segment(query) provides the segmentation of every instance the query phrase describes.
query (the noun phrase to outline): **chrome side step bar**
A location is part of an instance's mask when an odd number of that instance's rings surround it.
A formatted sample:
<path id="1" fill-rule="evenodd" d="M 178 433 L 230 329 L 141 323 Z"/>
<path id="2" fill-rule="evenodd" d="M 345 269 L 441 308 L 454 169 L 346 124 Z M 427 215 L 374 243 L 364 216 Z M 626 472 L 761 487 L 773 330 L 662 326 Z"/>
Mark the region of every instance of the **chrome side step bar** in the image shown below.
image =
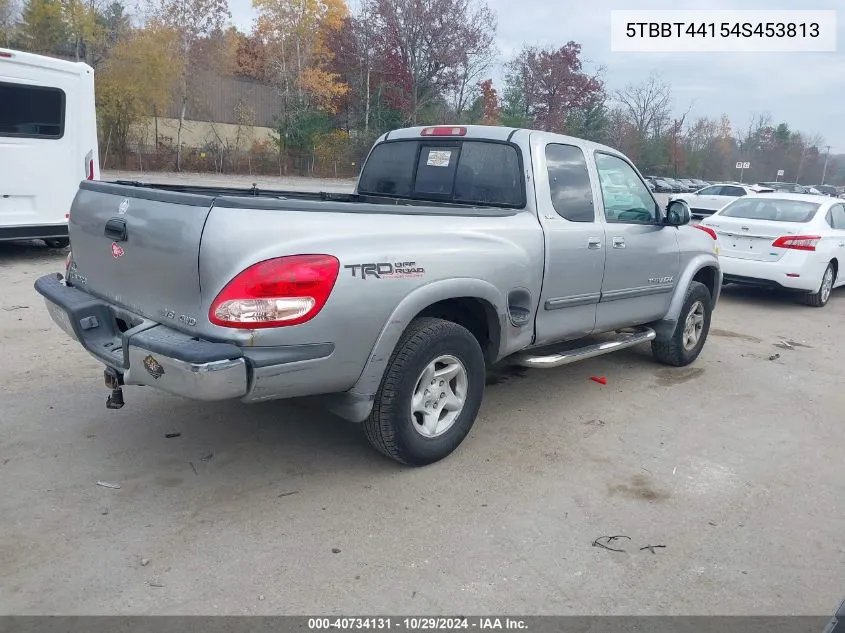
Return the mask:
<path id="1" fill-rule="evenodd" d="M 515 361 L 517 365 L 529 368 L 549 369 L 591 358 L 641 344 L 656 339 L 656 332 L 650 328 L 641 328 L 634 331 L 630 331 L 619 334 L 616 339 L 548 355 L 532 355 L 527 353 L 516 356 Z"/>

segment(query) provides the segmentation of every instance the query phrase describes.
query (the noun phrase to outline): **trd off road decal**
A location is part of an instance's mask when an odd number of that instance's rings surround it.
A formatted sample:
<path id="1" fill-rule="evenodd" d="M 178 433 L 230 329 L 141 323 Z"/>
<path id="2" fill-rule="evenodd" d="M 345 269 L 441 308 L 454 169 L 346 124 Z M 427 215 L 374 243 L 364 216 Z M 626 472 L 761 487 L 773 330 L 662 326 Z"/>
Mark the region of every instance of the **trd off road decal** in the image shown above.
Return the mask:
<path id="1" fill-rule="evenodd" d="M 417 265 L 417 262 L 397 262 L 393 263 L 385 262 L 373 263 L 346 265 L 343 268 L 350 270 L 352 277 L 364 279 L 372 278 L 381 279 L 414 278 L 422 277 L 425 273 L 425 269 Z"/>
<path id="2" fill-rule="evenodd" d="M 149 356 L 145 357 L 143 363 L 145 368 L 151 376 L 155 379 L 157 379 L 164 375 L 165 371 L 163 367 L 152 355 L 147 355 Z"/>

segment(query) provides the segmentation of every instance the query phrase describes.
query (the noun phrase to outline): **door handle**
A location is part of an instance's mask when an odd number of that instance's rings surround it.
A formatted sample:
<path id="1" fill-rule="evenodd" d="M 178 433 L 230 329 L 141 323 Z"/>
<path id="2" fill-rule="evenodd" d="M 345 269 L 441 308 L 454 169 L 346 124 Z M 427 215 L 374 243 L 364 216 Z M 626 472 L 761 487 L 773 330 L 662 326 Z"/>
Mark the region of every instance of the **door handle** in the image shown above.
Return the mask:
<path id="1" fill-rule="evenodd" d="M 588 241 L 588 248 L 591 249 L 600 249 L 602 244 L 601 243 L 601 239 L 597 238 L 590 238 Z"/>
<path id="2" fill-rule="evenodd" d="M 845 241 L 840 241 L 839 244 L 840 247 L 845 247 Z"/>
<path id="3" fill-rule="evenodd" d="M 116 242 L 127 241 L 127 229 L 125 220 L 118 218 L 111 218 L 106 223 L 104 231 L 104 236 Z"/>
<path id="4" fill-rule="evenodd" d="M 614 237 L 613 240 L 613 248 L 618 249 L 625 248 L 625 242 L 624 238 L 620 237 Z"/>

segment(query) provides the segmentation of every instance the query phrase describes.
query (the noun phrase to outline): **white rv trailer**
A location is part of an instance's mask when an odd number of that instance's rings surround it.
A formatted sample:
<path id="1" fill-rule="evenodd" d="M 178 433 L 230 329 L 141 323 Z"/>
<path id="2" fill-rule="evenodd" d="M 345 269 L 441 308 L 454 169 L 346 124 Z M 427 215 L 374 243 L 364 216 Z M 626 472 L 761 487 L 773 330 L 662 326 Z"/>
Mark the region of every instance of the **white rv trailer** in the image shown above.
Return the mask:
<path id="1" fill-rule="evenodd" d="M 87 65 L 24 52 L 0 48 L 0 240 L 44 239 L 49 246 L 60 248 L 68 245 L 67 218 L 72 201 L 83 179 L 99 179 L 99 169 L 93 69 Z"/>

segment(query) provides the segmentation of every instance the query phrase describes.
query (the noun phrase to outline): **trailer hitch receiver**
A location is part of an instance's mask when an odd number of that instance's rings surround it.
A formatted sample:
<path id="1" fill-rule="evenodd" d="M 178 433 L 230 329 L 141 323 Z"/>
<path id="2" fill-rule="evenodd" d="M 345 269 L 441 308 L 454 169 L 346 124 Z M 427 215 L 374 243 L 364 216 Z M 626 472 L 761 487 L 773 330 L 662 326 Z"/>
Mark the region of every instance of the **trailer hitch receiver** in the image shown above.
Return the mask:
<path id="1" fill-rule="evenodd" d="M 108 396 L 106 403 L 107 409 L 121 409 L 125 404 L 123 396 L 122 387 L 124 383 L 122 374 L 111 368 L 104 370 L 104 381 L 106 386 L 112 390 L 111 395 Z"/>

